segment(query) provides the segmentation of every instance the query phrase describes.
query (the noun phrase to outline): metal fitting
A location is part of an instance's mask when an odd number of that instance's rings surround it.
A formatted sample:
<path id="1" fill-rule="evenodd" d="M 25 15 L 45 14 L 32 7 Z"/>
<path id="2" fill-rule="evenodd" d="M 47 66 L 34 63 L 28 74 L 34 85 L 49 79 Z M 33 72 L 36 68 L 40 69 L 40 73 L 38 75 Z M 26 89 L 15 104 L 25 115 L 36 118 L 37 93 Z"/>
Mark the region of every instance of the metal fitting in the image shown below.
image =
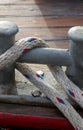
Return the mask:
<path id="1" fill-rule="evenodd" d="M 83 87 L 83 26 L 74 26 L 76 27 L 72 27 L 69 31 L 68 33 L 70 41 L 70 42 L 69 46 L 70 44 L 69 49 L 69 54 L 72 60 L 72 65 L 71 65 L 68 67 L 66 72 L 69 78 L 77 85 L 82 89 Z"/>
<path id="2" fill-rule="evenodd" d="M 8 21 L 0 21 L 0 55 L 2 54 L 11 47 L 12 47 L 12 46 L 15 42 L 15 35 L 18 31 L 18 28 L 16 24 Z M 0 70 L 0 93 L 3 94 L 12 94 L 10 93 L 16 94 L 16 90 L 15 85 L 16 87 L 15 82 L 15 76 L 14 63 L 13 65 L 9 67 L 10 68 L 4 70 Z"/>

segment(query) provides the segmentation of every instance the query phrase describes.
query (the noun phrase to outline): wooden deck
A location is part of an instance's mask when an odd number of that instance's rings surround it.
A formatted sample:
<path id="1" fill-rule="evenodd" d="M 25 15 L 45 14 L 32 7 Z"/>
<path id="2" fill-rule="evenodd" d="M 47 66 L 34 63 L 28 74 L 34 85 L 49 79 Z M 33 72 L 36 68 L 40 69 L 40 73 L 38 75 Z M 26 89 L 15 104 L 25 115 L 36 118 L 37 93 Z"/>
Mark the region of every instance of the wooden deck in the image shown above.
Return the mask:
<path id="1" fill-rule="evenodd" d="M 83 1 L 81 0 L 0 0 L 0 21 L 6 21 L 4 20 L 15 22 L 19 27 L 19 32 L 16 37 L 16 41 L 17 40 L 24 37 L 31 36 L 35 36 L 40 37 L 46 41 L 50 46 L 54 47 L 67 48 L 69 43 L 68 38 L 67 31 L 68 33 L 69 28 L 73 27 L 71 26 L 83 25 Z"/>

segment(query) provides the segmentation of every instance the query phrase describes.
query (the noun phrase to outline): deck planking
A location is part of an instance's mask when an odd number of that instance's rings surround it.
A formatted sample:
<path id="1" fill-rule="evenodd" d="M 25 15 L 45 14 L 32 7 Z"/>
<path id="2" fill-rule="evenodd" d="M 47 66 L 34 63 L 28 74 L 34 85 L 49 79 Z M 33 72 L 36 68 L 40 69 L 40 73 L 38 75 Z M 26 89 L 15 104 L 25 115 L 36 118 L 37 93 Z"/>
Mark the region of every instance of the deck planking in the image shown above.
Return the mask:
<path id="1" fill-rule="evenodd" d="M 63 0 L 54 0 L 56 1 L 46 0 L 47 1 L 41 0 L 4 0 L 2 1 L 0 0 L 0 21 L 10 21 L 14 22 L 18 25 L 19 29 L 19 33 L 17 34 L 16 39 L 17 40 L 24 37 L 31 36 L 35 36 L 40 37 L 48 42 L 49 45 L 53 47 L 66 48 L 68 48 L 69 44 L 69 39 L 67 33 L 70 27 L 75 26 L 83 25 L 83 1 L 81 0 L 80 1 L 76 0 L 67 0 L 69 1 Z"/>

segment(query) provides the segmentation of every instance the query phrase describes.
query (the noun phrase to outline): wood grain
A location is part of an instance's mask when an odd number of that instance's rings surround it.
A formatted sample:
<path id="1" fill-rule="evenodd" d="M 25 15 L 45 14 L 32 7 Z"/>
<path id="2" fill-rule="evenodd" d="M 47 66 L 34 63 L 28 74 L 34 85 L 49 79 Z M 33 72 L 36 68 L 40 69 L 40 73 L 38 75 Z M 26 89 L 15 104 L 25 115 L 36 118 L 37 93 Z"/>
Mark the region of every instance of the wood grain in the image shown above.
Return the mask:
<path id="1" fill-rule="evenodd" d="M 64 28 L 69 27 L 69 28 L 73 26 L 78 26 L 79 25 L 83 26 L 83 17 L 82 16 L 78 17 L 80 16 L 71 17 L 65 16 L 57 17 L 53 16 L 55 17 L 23 17 L 25 18 L 21 17 L 11 17 L 13 18 L 9 17 L 0 17 L 0 21 L 3 21 L 1 20 L 6 21 L 6 20 L 9 21 L 15 22 L 19 27 L 29 28 L 27 27 L 32 28 L 33 28 L 36 27 L 34 28 L 38 27 L 36 28 L 41 27 L 45 28 L 43 27 L 48 28 Z"/>
<path id="2" fill-rule="evenodd" d="M 83 1 L 81 0 L 80 1 L 76 0 L 57 0 L 52 2 L 51 0 L 13 0 L 2 0 L 4 1 L 0 1 L 0 20 L 2 21 L 6 20 L 14 22 L 19 26 L 20 30 L 16 37 L 16 40 L 27 36 L 37 36 L 42 38 L 52 45 L 52 47 L 56 47 L 56 46 L 60 48 L 60 47 L 63 48 L 63 46 L 68 48 L 68 38 L 67 33 L 69 28 L 70 28 L 73 26 L 83 25 Z M 66 42 L 67 42 L 67 44 L 65 44 Z M 66 41 L 64 41 L 65 39 Z"/>
<path id="3" fill-rule="evenodd" d="M 67 4 L 67 1 L 66 3 L 62 3 L 62 4 L 54 2 L 54 4 L 43 4 L 39 5 L 35 4 L 30 5 L 26 4 L 28 5 L 24 4 L 26 5 L 13 5 L 15 4 L 8 5 L 4 5 L 6 6 L 2 5 L 0 7 L 0 12 L 1 16 L 6 17 L 37 17 L 42 16 L 40 17 L 53 16 L 82 16 L 83 14 L 82 10 L 83 8 L 83 4 L 79 3 L 77 4 L 73 3 L 71 4 Z"/>

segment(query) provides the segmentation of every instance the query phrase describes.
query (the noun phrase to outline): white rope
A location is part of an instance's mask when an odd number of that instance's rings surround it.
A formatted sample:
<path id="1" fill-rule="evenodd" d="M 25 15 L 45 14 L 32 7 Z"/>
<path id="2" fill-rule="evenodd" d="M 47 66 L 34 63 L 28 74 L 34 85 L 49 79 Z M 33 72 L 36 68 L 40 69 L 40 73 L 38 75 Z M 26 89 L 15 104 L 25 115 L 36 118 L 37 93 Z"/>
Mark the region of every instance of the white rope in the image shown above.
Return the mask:
<path id="1" fill-rule="evenodd" d="M 20 64 L 19 62 L 16 66 L 17 69 L 28 79 L 37 87 L 51 100 L 54 104 L 64 115 L 70 122 L 76 130 L 83 130 L 83 120 L 82 118 L 76 111 L 69 102 L 62 97 L 57 91 L 57 90 L 44 81 L 42 77 L 37 75 L 36 72 L 32 72 L 34 71 L 25 64 Z"/>
<path id="2" fill-rule="evenodd" d="M 43 80 L 41 76 L 38 75 L 34 72 L 28 67 L 26 65 L 20 64 L 16 64 L 16 68 L 27 78 L 41 90 L 55 105 L 61 111 L 74 127 L 77 130 L 83 130 L 83 120 L 82 118 L 71 105 L 68 101 L 63 98 L 55 89 Z M 40 47 L 47 46 L 43 40 L 36 38 L 26 38 L 19 41 L 2 55 L 0 57 L 0 70 L 5 69 L 14 63 L 20 56 L 25 54 L 31 49 L 35 47 Z M 57 66 L 53 66 L 51 65 L 47 67 L 49 67 L 54 76 L 62 86 L 69 95 L 83 108 L 83 96 L 82 91 L 67 78 L 65 74 L 61 69 L 61 68 Z"/>
<path id="3" fill-rule="evenodd" d="M 16 63 L 16 61 L 19 57 L 23 55 L 28 51 L 31 49 L 35 48 L 36 47 L 42 47 L 46 46 L 45 42 L 39 38 L 38 39 L 36 38 L 29 38 L 31 37 L 23 39 L 22 39 L 15 43 L 13 46 L 0 56 L 0 70 L 7 69 L 7 67 L 10 67 L 15 61 Z"/>
<path id="4" fill-rule="evenodd" d="M 63 71 L 61 67 L 57 66 L 53 66 L 55 65 L 51 66 L 53 65 L 49 66 L 50 69 L 54 77 L 59 83 L 68 95 L 75 101 L 79 104 L 82 109 L 83 107 L 83 91 L 79 88 L 72 82 L 71 82 Z"/>

